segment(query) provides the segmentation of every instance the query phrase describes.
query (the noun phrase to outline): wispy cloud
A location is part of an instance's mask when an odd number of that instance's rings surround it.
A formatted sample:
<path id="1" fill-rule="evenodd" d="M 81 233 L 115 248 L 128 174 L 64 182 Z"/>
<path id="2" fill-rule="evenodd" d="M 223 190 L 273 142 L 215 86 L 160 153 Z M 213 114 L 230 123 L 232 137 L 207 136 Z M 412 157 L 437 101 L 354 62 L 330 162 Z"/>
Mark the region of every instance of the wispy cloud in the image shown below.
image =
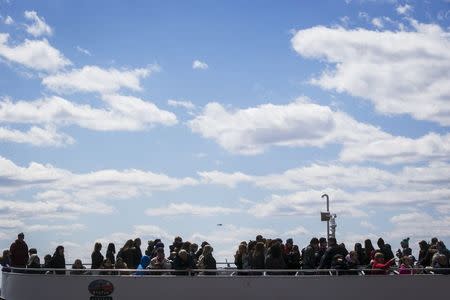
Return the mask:
<path id="1" fill-rule="evenodd" d="M 0 127 L 0 142 L 4 142 L 23 143 L 30 144 L 36 146 L 50 146 L 61 147 L 61 146 L 73 144 L 75 141 L 73 138 L 63 133 L 60 133 L 55 130 L 55 128 L 49 126 L 44 128 L 33 126 L 26 132 L 22 131 Z"/>
<path id="2" fill-rule="evenodd" d="M 85 66 L 80 69 L 74 69 L 67 72 L 63 72 L 51 75 L 44 78 L 43 77 L 42 84 L 52 91 L 63 94 L 78 92 L 95 92 L 105 94 L 115 93 L 121 89 L 129 89 L 135 91 L 142 91 L 141 80 L 159 69 L 159 66 L 150 66 L 146 68 L 138 68 L 130 70 L 120 70 L 113 68 L 104 69 L 97 66 Z"/>
<path id="3" fill-rule="evenodd" d="M 8 16 L 5 17 L 3 22 L 5 23 L 3 24 L 10 25 L 14 24 L 14 21 L 12 17 L 8 15 Z"/>
<path id="4" fill-rule="evenodd" d="M 223 215 L 240 212 L 239 209 L 223 207 L 219 206 L 204 206 L 192 204 L 184 202 L 185 203 L 170 203 L 167 207 L 153 208 L 147 209 L 145 213 L 150 216 L 169 216 L 182 215 L 205 216 L 210 216 Z"/>
<path id="5" fill-rule="evenodd" d="M 403 5 L 398 5 L 396 8 L 396 12 L 400 15 L 408 15 L 413 11 L 413 7 L 407 3 Z"/>
<path id="6" fill-rule="evenodd" d="M 44 35 L 50 36 L 54 33 L 53 32 L 52 28 L 45 22 L 44 18 L 38 16 L 37 12 L 33 11 L 25 11 L 24 15 L 26 19 L 32 22 L 32 24 L 30 25 L 26 25 L 26 30 L 27 32 L 35 37 L 43 36 Z"/>
<path id="7" fill-rule="evenodd" d="M 79 46 L 76 46 L 77 51 L 79 51 L 79 52 L 88 56 L 92 56 L 91 52 L 90 51 Z"/>
<path id="8" fill-rule="evenodd" d="M 205 70 L 209 68 L 208 64 L 206 64 L 206 63 L 199 60 L 194 60 L 192 64 L 192 68 L 194 69 L 198 69 Z"/>
<path id="9" fill-rule="evenodd" d="M 190 101 L 185 101 L 179 100 L 169 99 L 167 103 L 168 103 L 169 106 L 176 107 L 180 107 L 184 108 L 188 110 L 193 110 L 197 107 Z"/>

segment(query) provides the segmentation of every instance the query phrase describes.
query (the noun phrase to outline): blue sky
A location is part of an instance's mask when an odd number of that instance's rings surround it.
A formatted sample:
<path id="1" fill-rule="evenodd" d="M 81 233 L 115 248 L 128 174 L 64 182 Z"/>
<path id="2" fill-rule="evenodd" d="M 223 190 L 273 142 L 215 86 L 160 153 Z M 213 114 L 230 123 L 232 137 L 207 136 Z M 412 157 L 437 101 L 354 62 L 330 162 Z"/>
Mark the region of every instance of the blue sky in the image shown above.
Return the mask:
<path id="1" fill-rule="evenodd" d="M 120 247 L 126 239 L 139 236 L 146 240 L 160 237 L 168 244 L 176 234 L 194 242 L 210 241 L 219 259 L 230 258 L 239 242 L 260 233 L 272 237 L 293 238 L 303 248 L 312 236 L 325 236 L 325 227 L 318 217 L 325 204 L 320 194 L 327 192 L 331 198 L 331 210 L 338 214 L 338 239 L 350 245 L 367 237 L 376 239 L 381 235 L 397 249 L 400 240 L 409 235 L 413 242 L 437 236 L 448 243 L 450 235 L 450 177 L 450 53 L 450 6 L 448 1 L 285 1 L 278 3 L 271 1 L 135 1 L 80 1 L 1 1 L 0 9 L 0 246 L 6 249 L 19 231 L 24 231 L 29 245 L 37 247 L 40 254 L 50 253 L 60 243 L 66 245 L 68 259 L 87 258 L 95 241 L 114 241 Z"/>

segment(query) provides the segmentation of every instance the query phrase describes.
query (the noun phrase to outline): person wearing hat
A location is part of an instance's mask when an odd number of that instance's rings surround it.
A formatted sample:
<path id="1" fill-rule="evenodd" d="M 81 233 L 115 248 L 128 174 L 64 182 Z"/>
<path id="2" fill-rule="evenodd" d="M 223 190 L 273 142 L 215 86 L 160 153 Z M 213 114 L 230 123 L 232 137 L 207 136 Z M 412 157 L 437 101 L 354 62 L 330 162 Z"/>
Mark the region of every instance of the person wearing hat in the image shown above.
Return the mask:
<path id="1" fill-rule="evenodd" d="M 25 268 L 28 262 L 29 258 L 28 247 L 25 241 L 24 240 L 24 234 L 19 232 L 18 237 L 18 238 L 15 242 L 11 244 L 10 249 L 10 253 L 11 265 L 12 267 Z"/>
<path id="2" fill-rule="evenodd" d="M 412 255 L 412 251 L 410 247 L 409 248 L 409 243 L 410 237 L 403 239 L 400 243 L 402 249 L 398 249 L 397 254 L 398 257 L 401 258 L 405 256 L 407 256 Z"/>

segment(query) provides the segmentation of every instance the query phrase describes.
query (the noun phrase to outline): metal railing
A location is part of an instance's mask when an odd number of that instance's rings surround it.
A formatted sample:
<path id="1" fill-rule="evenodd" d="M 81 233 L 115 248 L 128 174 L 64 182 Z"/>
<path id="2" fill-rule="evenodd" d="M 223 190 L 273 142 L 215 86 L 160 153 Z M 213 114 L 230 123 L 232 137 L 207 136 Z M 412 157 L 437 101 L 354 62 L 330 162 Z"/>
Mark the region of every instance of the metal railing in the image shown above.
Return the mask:
<path id="1" fill-rule="evenodd" d="M 363 268 L 359 269 L 340 270 L 336 269 L 242 269 L 230 268 L 208 269 L 187 269 L 183 270 L 167 269 L 72 269 L 50 268 L 26 268 L 4 267 L 1 272 L 8 272 L 35 275 L 64 275 L 77 276 L 81 275 L 88 276 L 178 276 L 220 276 L 224 277 L 237 276 L 259 276 L 287 276 L 291 277 L 314 276 L 340 276 L 344 275 L 353 276 L 382 275 L 399 275 L 398 268 L 393 268 L 385 270 L 381 269 L 367 269 Z M 450 275 L 450 268 L 412 268 L 410 273 L 404 275 Z"/>

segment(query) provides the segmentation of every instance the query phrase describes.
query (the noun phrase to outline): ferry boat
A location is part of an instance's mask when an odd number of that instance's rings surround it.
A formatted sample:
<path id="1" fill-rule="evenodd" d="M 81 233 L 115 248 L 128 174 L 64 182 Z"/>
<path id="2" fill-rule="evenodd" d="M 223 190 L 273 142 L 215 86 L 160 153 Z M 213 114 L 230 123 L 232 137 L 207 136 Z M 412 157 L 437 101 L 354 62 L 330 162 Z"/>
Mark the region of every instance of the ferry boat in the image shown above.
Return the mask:
<path id="1" fill-rule="evenodd" d="M 264 270 L 255 275 L 248 273 L 256 270 L 214 269 L 214 275 L 201 275 L 202 270 L 195 270 L 196 274 L 190 274 L 183 276 L 173 275 L 169 269 L 165 275 L 161 275 L 161 269 L 156 276 L 150 269 L 148 275 L 129 275 L 130 270 L 108 270 L 120 273 L 116 275 L 99 275 L 100 270 L 89 270 L 89 274 L 77 275 L 70 274 L 70 270 L 64 270 L 62 275 L 49 272 L 45 274 L 32 274 L 29 269 L 16 269 L 12 268 L 2 274 L 1 300 L 30 300 L 34 299 L 51 300 L 107 300 L 176 299 L 190 300 L 209 299 L 219 300 L 242 299 L 317 299 L 348 300 L 355 299 L 374 300 L 407 299 L 411 300 L 434 299 L 447 299 L 450 276 L 431 274 L 399 275 L 364 275 L 364 271 L 359 271 L 357 275 L 337 275 L 335 270 L 320 270 L 320 275 L 314 270 Z"/>

